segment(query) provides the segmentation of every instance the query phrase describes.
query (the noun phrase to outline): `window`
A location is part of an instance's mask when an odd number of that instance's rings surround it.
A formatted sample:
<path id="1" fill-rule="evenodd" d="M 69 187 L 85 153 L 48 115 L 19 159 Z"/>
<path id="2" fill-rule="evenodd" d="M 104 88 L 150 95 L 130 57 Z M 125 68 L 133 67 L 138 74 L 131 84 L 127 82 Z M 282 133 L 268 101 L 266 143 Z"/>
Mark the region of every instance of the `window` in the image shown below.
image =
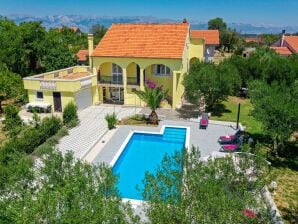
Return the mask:
<path id="1" fill-rule="evenodd" d="M 155 64 L 154 72 L 155 70 L 155 75 L 160 76 L 169 76 L 171 75 L 171 71 L 169 67 L 166 66 L 161 64 L 157 64 L 156 66 Z"/>
<path id="2" fill-rule="evenodd" d="M 116 64 L 112 64 L 112 83 L 117 84 L 122 84 L 123 81 L 122 76 L 122 68 Z"/>
<path id="3" fill-rule="evenodd" d="M 39 91 L 37 91 L 36 94 L 36 100 L 42 101 L 44 98 L 43 92 Z"/>
<path id="4" fill-rule="evenodd" d="M 112 64 L 112 73 L 115 74 L 121 74 L 122 76 L 122 68 L 116 64 Z"/>

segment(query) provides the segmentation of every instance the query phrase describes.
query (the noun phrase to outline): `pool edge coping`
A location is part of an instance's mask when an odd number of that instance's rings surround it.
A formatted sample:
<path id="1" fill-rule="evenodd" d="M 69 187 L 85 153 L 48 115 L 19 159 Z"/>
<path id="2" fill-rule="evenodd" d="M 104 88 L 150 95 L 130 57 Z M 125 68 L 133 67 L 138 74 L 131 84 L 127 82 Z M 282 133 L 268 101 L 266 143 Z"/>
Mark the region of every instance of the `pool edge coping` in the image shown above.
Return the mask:
<path id="1" fill-rule="evenodd" d="M 175 128 L 185 128 L 186 130 L 185 144 L 184 145 L 187 150 L 189 150 L 190 138 L 190 127 L 185 126 L 167 125 L 162 125 L 160 130 L 158 131 L 145 131 L 131 130 L 128 135 L 125 139 L 109 164 L 109 166 L 113 167 L 121 155 L 129 141 L 134 133 L 138 133 L 151 134 L 161 135 L 164 134 L 164 131 L 166 127 Z"/>

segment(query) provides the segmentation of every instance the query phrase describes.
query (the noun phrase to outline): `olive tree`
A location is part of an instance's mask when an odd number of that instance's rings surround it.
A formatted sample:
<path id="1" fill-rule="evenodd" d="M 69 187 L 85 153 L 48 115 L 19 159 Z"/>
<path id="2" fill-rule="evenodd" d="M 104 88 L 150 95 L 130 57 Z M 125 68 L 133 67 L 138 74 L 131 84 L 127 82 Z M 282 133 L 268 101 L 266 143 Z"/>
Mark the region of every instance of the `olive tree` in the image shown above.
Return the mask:
<path id="1" fill-rule="evenodd" d="M 144 182 L 145 186 L 143 196 L 148 202 L 146 209 L 146 214 L 152 223 L 224 223 L 270 223 L 267 210 L 259 199 L 260 193 L 266 182 L 266 176 L 268 172 L 267 164 L 262 158 L 254 157 L 244 154 L 241 156 L 231 156 L 223 158 L 210 159 L 207 161 L 202 161 L 197 149 L 193 148 L 191 152 L 187 152 L 183 154 L 177 153 L 172 156 L 166 156 L 161 165 L 157 168 L 155 173 L 147 173 Z"/>
<path id="2" fill-rule="evenodd" d="M 241 80 L 238 71 L 234 65 L 226 63 L 222 63 L 218 66 L 210 63 L 199 62 L 195 62 L 191 67 L 189 73 L 185 77 L 183 82 L 185 89 L 185 96 L 191 103 L 198 104 L 203 100 L 206 104 L 208 110 L 213 110 L 218 103 L 225 99 L 230 95 L 235 93 L 235 91 L 239 90 L 241 84 Z"/>
<path id="3" fill-rule="evenodd" d="M 130 207 L 122 202 L 115 185 L 117 178 L 112 175 L 112 170 L 104 165 L 94 166 L 75 159 L 70 152 L 63 157 L 60 153 L 53 152 L 44 157 L 33 166 L 30 170 L 34 178 L 26 178 L 11 185 L 2 191 L 0 201 L 0 222 L 3 223 L 129 223 L 138 223 L 138 218 L 132 215 Z"/>

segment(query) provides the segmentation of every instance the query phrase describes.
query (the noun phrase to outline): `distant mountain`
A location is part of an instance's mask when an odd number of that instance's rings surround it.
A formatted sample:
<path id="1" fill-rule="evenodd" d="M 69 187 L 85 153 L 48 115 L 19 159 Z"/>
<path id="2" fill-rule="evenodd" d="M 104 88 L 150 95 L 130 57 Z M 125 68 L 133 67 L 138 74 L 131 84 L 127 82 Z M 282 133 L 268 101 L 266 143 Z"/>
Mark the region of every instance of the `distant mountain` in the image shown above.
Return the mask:
<path id="1" fill-rule="evenodd" d="M 163 18 L 159 18 L 150 16 L 132 16 L 126 17 L 92 16 L 68 15 L 60 15 L 39 17 L 22 15 L 9 15 L 8 18 L 13 20 L 17 23 L 28 21 L 41 21 L 46 28 L 50 28 L 62 26 L 74 26 L 79 27 L 83 32 L 88 32 L 93 24 L 101 24 L 107 27 L 110 27 L 112 23 L 171 23 L 180 22 L 180 20 L 176 20 Z M 239 32 L 243 34 L 250 34 L 273 33 L 280 33 L 284 28 L 287 33 L 293 33 L 298 32 L 298 26 L 289 26 L 281 27 L 283 26 L 258 25 L 239 23 L 229 23 L 228 26 L 235 29 Z M 207 22 L 194 21 L 190 21 L 192 29 L 207 29 Z"/>

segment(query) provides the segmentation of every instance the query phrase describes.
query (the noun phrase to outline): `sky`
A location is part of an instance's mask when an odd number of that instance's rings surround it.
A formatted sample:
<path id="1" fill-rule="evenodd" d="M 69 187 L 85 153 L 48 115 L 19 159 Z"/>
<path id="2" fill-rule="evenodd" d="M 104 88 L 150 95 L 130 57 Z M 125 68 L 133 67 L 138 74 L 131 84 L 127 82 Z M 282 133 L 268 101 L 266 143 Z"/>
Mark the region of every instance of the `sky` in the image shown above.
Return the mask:
<path id="1" fill-rule="evenodd" d="M 0 15 L 9 15 L 16 14 L 36 16 L 55 15 L 79 15 L 102 16 L 152 16 L 160 18 L 166 18 L 179 20 L 185 18 L 189 20 L 205 22 L 212 18 L 221 17 L 227 22 L 246 23 L 257 25 L 272 25 L 278 26 L 283 25 L 298 26 L 298 0 L 148 0 L 144 1 L 140 0 L 108 0 L 104 1 L 100 0 L 0 0 Z"/>

